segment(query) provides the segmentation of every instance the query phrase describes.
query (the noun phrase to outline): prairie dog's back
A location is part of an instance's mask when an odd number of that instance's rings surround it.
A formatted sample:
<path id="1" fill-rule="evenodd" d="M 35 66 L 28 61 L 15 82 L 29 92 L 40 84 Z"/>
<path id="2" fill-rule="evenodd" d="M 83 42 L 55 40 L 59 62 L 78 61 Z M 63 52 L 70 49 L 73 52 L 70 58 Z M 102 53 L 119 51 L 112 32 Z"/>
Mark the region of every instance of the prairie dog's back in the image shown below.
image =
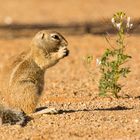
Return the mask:
<path id="1" fill-rule="evenodd" d="M 5 63 L 2 69 L 1 68 L 0 79 L 1 88 L 4 88 L 8 83 L 10 76 L 15 67 L 22 61 L 24 61 L 22 60 L 26 57 L 27 53 L 28 52 L 21 52 L 21 53 L 15 56 L 10 57 Z M 0 89 L 2 90 L 4 89 Z"/>

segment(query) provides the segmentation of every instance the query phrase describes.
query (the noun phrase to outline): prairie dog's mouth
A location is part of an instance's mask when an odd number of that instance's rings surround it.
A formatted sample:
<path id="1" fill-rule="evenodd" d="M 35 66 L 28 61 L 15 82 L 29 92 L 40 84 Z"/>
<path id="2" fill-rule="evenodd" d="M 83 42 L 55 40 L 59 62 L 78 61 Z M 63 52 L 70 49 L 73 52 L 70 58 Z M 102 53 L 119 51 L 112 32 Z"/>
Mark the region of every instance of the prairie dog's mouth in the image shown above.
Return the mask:
<path id="1" fill-rule="evenodd" d="M 69 55 L 69 51 L 67 47 L 68 46 L 60 46 L 59 50 L 60 48 L 64 48 L 66 52 L 65 57 Z"/>

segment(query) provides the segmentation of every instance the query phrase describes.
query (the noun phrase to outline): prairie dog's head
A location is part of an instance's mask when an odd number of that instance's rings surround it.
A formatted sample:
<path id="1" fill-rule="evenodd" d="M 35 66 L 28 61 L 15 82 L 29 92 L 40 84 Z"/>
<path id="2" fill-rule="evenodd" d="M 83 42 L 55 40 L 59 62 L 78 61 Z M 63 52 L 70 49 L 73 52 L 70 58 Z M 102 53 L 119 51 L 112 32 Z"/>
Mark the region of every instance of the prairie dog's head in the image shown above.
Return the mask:
<path id="1" fill-rule="evenodd" d="M 32 41 L 32 44 L 38 47 L 43 49 L 47 52 L 49 53 L 52 52 L 56 52 L 62 47 L 66 47 L 68 46 L 68 42 L 66 40 L 60 33 L 53 31 L 48 30 L 44 30 L 39 32 L 35 35 L 35 36 Z"/>

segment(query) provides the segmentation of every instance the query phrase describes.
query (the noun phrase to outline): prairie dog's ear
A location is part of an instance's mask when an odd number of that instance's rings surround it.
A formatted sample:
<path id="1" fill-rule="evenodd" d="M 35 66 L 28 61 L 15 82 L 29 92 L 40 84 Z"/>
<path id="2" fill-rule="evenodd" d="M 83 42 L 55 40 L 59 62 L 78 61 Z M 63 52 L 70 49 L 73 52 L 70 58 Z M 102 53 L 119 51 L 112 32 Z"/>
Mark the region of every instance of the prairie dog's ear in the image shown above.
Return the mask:
<path id="1" fill-rule="evenodd" d="M 44 47 L 45 45 L 46 39 L 45 41 L 45 36 L 46 36 L 45 32 L 44 32 L 40 31 L 42 32 L 37 33 L 33 39 L 32 42 L 32 44 L 36 44 L 36 46 L 40 47 Z"/>
<path id="2" fill-rule="evenodd" d="M 44 39 L 45 35 L 45 33 L 43 32 L 38 32 L 40 33 L 36 34 L 35 38 L 40 40 Z"/>
<path id="3" fill-rule="evenodd" d="M 46 34 L 42 33 L 41 39 L 43 39 L 45 35 Z"/>

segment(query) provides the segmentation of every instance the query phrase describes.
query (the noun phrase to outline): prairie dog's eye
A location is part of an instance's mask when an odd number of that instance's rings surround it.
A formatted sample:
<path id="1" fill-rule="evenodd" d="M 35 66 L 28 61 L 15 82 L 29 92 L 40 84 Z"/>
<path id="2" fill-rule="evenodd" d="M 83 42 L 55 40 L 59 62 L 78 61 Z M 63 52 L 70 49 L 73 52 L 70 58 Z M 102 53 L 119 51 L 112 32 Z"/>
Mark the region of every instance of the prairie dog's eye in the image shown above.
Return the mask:
<path id="1" fill-rule="evenodd" d="M 60 40 L 59 36 L 55 34 L 54 34 L 50 36 L 52 37 L 52 38 L 56 40 Z"/>

